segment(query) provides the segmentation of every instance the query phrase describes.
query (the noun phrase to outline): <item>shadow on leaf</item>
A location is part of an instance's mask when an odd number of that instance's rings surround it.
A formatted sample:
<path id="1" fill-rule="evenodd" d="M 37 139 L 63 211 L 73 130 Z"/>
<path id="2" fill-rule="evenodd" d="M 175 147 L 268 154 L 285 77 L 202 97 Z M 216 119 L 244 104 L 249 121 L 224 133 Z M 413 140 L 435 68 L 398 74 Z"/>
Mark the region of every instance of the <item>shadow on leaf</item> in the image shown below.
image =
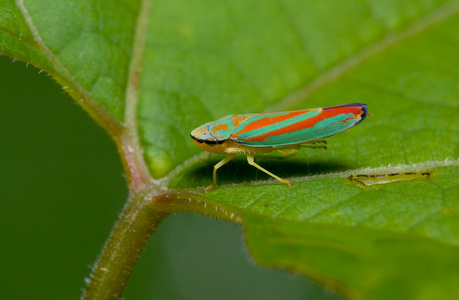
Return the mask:
<path id="1" fill-rule="evenodd" d="M 307 161 L 296 158 L 285 158 L 274 156 L 260 156 L 254 160 L 262 167 L 282 178 L 287 179 L 294 177 L 307 176 L 333 172 L 344 171 L 352 168 L 352 163 L 341 162 L 334 160 L 319 160 Z M 244 156 L 239 156 L 233 161 L 228 163 L 220 168 L 217 173 L 218 179 L 218 185 L 231 184 L 238 184 L 256 181 L 268 180 L 273 178 L 263 172 L 248 164 Z M 198 164 L 196 164 L 184 171 L 173 180 L 170 186 L 172 188 L 179 188 L 202 187 L 210 185 L 212 181 L 213 166 L 221 160 L 223 156 L 219 156 Z"/>

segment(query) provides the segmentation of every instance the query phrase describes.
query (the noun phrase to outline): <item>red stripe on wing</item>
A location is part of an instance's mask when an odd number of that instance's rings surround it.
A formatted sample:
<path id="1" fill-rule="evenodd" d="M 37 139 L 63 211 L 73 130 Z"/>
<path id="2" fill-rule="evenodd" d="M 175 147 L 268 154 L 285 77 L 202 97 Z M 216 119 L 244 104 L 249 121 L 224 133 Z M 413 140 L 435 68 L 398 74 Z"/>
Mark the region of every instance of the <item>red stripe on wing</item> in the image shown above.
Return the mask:
<path id="1" fill-rule="evenodd" d="M 267 126 L 292 118 L 307 112 L 309 112 L 312 110 L 301 110 L 297 111 L 293 111 L 281 116 L 273 117 L 269 118 L 269 117 L 264 118 L 254 122 L 248 124 L 244 127 L 245 128 L 236 134 L 238 135 L 254 130 Z M 271 114 L 269 113 L 263 113 L 262 115 L 267 114 Z"/>
<path id="2" fill-rule="evenodd" d="M 336 116 L 340 114 L 347 114 L 352 113 L 354 116 L 354 118 L 362 114 L 363 112 L 360 107 L 337 107 L 329 110 L 325 110 L 320 114 L 314 117 L 305 120 L 273 131 L 262 135 L 256 136 L 252 138 L 247 138 L 243 140 L 245 141 L 252 142 L 263 141 L 267 139 L 268 137 L 277 135 L 286 134 L 303 129 L 313 127 L 317 123 L 325 119 L 330 118 Z M 341 121 L 345 122 L 349 119 Z"/>

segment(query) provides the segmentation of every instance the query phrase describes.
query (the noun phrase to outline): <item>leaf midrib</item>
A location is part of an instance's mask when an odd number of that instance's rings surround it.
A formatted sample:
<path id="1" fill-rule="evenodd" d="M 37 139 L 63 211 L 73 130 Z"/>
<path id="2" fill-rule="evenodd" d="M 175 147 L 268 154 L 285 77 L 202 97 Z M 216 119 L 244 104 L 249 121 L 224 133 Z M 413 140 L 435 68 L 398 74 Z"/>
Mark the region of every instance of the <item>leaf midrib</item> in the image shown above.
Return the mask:
<path id="1" fill-rule="evenodd" d="M 459 160 L 449 160 L 447 159 L 443 161 L 430 161 L 412 164 L 402 164 L 391 166 L 392 165 L 386 166 L 370 168 L 370 167 L 355 169 L 350 169 L 346 171 L 334 172 L 304 176 L 294 177 L 288 177 L 288 180 L 293 183 L 301 181 L 306 181 L 319 178 L 346 178 L 352 175 L 367 174 L 387 174 L 394 173 L 417 172 L 427 171 L 428 170 L 439 167 L 459 166 Z M 237 187 L 244 187 L 252 185 L 271 184 L 276 184 L 279 182 L 274 179 L 268 179 L 266 180 L 255 180 L 248 183 L 236 183 L 219 185 L 218 189 Z M 201 193 L 205 187 L 202 187 L 191 188 L 185 189 L 188 191 Z"/>
<path id="2" fill-rule="evenodd" d="M 126 172 L 130 173 L 130 178 L 138 178 L 129 183 L 137 181 L 134 185 L 139 184 L 146 185 L 148 180 L 153 186 L 159 186 L 158 182 L 152 178 L 144 159 L 143 148 L 140 143 L 137 126 L 137 116 L 139 97 L 141 70 L 142 71 L 143 56 L 146 46 L 146 42 L 148 31 L 150 17 L 153 4 L 153 0 L 142 0 L 139 7 L 139 13 L 134 31 L 134 35 L 131 58 L 129 62 L 129 68 L 126 88 L 124 117 L 125 127 L 125 131 L 120 138 L 121 148 L 127 161 L 133 162 L 125 164 Z"/>

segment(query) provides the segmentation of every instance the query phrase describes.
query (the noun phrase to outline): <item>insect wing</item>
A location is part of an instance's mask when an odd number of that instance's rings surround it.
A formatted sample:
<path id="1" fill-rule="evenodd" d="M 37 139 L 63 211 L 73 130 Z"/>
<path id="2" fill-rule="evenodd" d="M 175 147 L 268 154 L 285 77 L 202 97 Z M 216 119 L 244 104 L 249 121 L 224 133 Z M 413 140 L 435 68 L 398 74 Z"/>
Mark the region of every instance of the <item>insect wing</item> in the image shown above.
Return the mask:
<path id="1" fill-rule="evenodd" d="M 248 115 L 250 117 L 236 128 L 230 138 L 238 144 L 255 147 L 280 146 L 304 143 L 308 141 L 325 138 L 351 128 L 360 123 L 366 117 L 367 109 L 365 104 L 355 103 L 336 106 L 304 110 L 276 113 L 272 113 Z"/>

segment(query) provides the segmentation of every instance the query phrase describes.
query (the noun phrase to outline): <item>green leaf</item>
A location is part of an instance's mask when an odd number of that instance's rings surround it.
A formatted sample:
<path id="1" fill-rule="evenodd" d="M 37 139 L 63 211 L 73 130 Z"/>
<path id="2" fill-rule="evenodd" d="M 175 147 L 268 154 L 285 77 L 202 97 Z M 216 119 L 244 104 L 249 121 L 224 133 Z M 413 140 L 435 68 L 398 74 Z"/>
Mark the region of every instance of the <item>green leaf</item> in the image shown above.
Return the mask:
<path id="1" fill-rule="evenodd" d="M 459 241 L 459 184 L 459 166 L 435 167 L 424 165 L 431 173 L 430 179 L 409 179 L 409 175 L 405 175 L 405 180 L 365 186 L 346 177 L 326 176 L 295 182 L 291 188 L 278 185 L 241 186 L 221 189 L 208 194 L 214 203 L 225 203 L 229 210 L 236 208 L 235 215 L 241 218 L 245 228 L 248 247 L 258 262 L 264 265 L 285 268 L 305 274 L 336 289 L 351 298 L 376 299 L 452 299 L 459 295 L 457 287 L 459 259 L 457 248 Z"/>
<path id="2" fill-rule="evenodd" d="M 88 112 L 105 127 L 120 144 L 127 169 L 134 179 L 136 171 L 148 168 L 152 190 L 167 186 L 167 193 L 174 194 L 173 189 L 184 189 L 193 205 L 180 207 L 203 212 L 243 223 L 250 252 L 260 264 L 289 269 L 307 275 L 353 299 L 455 299 L 459 294 L 457 283 L 459 228 L 459 117 L 458 85 L 459 45 L 459 2 L 434 0 L 369 1 L 306 1 L 302 0 L 256 1 L 115 1 L 69 1 L 65 2 L 18 0 L 6 2 L 0 9 L 0 52 L 36 65 L 53 75 Z M 274 173 L 293 182 L 293 187 L 288 188 L 246 164 L 244 157 L 219 169 L 220 188 L 202 196 L 202 187 L 212 183 L 212 167 L 222 156 L 199 164 L 200 152 L 189 137 L 189 132 L 197 126 L 230 113 L 246 113 L 330 106 L 349 102 L 366 102 L 371 115 L 357 127 L 329 139 L 328 151 L 305 149 L 293 157 L 281 158 L 277 155 L 260 155 L 258 163 Z M 128 153 L 134 153 L 136 164 L 131 163 Z"/>

